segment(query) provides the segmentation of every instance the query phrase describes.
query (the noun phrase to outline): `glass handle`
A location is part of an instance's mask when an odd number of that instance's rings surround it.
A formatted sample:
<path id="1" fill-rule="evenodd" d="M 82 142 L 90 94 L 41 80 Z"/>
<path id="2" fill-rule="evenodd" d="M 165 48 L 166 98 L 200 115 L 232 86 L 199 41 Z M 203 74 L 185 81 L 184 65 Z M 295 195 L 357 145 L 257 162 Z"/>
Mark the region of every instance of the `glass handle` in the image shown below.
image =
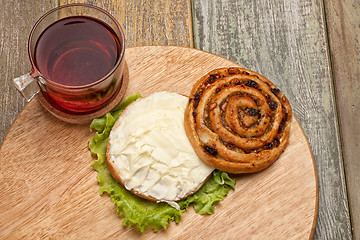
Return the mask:
<path id="1" fill-rule="evenodd" d="M 14 85 L 23 96 L 26 100 L 28 103 L 39 91 L 40 90 L 36 80 L 34 77 L 32 77 L 30 73 L 28 73 L 17 78 L 13 79 Z"/>

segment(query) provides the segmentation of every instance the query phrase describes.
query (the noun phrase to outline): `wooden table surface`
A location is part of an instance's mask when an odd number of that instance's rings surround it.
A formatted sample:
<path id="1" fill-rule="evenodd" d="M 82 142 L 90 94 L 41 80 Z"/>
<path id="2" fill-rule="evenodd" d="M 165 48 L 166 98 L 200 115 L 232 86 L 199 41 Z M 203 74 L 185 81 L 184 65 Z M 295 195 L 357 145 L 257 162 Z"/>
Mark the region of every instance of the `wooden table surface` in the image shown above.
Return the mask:
<path id="1" fill-rule="evenodd" d="M 12 0 L 0 0 L 0 123 L 0 142 L 2 142 L 13 121 L 26 104 L 22 97 L 16 90 L 12 83 L 12 79 L 29 71 L 30 67 L 26 48 L 28 35 L 35 21 L 44 13 L 54 7 L 68 3 L 83 2 L 99 6 L 111 12 L 124 28 L 127 47 L 147 45 L 171 45 L 192 47 L 219 55 L 252 70 L 259 72 L 275 83 L 288 96 L 294 112 L 310 142 L 317 166 L 319 183 L 319 214 L 314 239 L 360 239 L 360 187 L 360 162 L 357 157 L 360 156 L 359 140 L 360 128 L 359 101 L 360 86 L 360 2 L 356 0 L 281 0 L 277 1 L 261 0 L 160 0 L 156 1 L 132 0 L 58 0 Z"/>

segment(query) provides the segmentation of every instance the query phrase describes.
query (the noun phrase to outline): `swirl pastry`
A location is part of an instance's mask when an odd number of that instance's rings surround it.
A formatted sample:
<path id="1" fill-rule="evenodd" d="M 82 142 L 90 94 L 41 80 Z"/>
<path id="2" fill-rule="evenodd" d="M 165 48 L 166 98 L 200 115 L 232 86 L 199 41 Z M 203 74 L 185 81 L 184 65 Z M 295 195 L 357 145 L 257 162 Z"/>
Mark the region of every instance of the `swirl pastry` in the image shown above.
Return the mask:
<path id="1" fill-rule="evenodd" d="M 232 67 L 213 70 L 204 76 L 193 86 L 185 112 L 184 123 L 186 134 L 199 158 L 212 167 L 231 173 L 248 173 L 260 171 L 272 164 L 280 155 L 288 143 L 292 111 L 288 100 L 272 82 L 255 72 L 241 68 Z"/>

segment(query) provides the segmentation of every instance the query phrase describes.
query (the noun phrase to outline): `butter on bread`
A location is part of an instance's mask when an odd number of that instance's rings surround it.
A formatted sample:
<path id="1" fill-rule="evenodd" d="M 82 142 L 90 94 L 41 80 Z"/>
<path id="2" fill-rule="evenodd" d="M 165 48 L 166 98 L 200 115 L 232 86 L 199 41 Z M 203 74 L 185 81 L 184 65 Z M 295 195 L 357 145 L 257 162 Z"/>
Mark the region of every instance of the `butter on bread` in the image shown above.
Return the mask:
<path id="1" fill-rule="evenodd" d="M 155 201 L 166 202 L 178 209 L 177 201 L 185 198 L 197 191 L 206 181 L 214 169 L 200 160 L 191 145 L 186 135 L 184 127 L 184 112 L 189 98 L 175 93 L 165 92 L 157 92 L 147 97 L 139 99 L 128 106 L 122 113 L 113 127 L 109 137 L 109 142 L 107 146 L 107 161 L 109 169 L 113 177 L 119 182 L 124 185 L 126 189 L 143 198 Z"/>

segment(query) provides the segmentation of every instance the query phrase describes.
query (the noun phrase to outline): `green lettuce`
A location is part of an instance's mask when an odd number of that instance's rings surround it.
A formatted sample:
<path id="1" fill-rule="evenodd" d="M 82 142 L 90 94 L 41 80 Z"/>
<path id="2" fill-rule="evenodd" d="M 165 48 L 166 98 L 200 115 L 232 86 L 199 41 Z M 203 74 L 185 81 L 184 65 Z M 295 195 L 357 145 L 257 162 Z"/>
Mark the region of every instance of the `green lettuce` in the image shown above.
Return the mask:
<path id="1" fill-rule="evenodd" d="M 127 190 L 113 178 L 108 168 L 106 161 L 106 147 L 111 129 L 119 115 L 129 104 L 141 97 L 140 94 L 137 93 L 130 96 L 118 105 L 114 110 L 100 118 L 93 120 L 90 125 L 90 131 L 96 131 L 95 135 L 90 139 L 89 146 L 92 155 L 96 156 L 96 160 L 92 163 L 92 167 L 98 172 L 97 176 L 100 196 L 105 192 L 110 195 L 112 201 L 117 207 L 117 214 L 124 218 L 123 225 L 130 227 L 136 225 L 142 233 L 148 227 L 152 227 L 155 232 L 161 229 L 166 229 L 170 222 L 174 221 L 178 223 L 184 211 L 188 209 L 191 204 L 193 204 L 195 211 L 200 214 L 214 214 L 214 204 L 222 200 L 227 195 L 230 190 L 235 188 L 235 180 L 230 178 L 227 173 L 221 171 L 215 170 L 212 175 L 199 191 L 185 199 L 178 202 L 180 210 L 175 209 L 166 203 L 158 203 L 140 198 Z"/>

